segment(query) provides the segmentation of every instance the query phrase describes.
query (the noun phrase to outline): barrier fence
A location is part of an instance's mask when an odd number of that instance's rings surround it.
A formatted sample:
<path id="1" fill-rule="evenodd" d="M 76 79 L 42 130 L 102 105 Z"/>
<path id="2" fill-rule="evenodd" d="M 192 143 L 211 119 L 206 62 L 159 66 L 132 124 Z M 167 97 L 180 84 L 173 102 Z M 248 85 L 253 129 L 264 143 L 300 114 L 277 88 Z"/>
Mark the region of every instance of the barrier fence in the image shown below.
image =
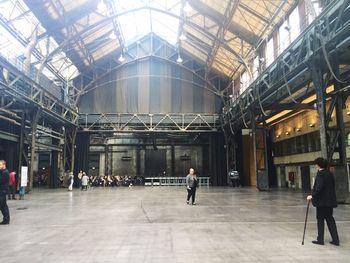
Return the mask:
<path id="1" fill-rule="evenodd" d="M 186 177 L 146 177 L 145 180 L 145 186 L 185 186 L 186 184 Z M 198 181 L 198 185 L 199 187 L 204 186 L 209 187 L 210 183 L 210 177 L 197 177 Z"/>

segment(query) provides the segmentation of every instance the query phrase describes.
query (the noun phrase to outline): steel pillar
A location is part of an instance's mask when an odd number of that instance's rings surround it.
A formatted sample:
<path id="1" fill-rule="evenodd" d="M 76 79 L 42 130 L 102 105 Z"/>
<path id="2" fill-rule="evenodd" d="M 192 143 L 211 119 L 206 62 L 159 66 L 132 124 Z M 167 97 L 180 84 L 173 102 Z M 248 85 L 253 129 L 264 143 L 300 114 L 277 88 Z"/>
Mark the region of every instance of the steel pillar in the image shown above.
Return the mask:
<path id="1" fill-rule="evenodd" d="M 21 125 L 19 141 L 19 154 L 18 159 L 19 157 L 18 164 L 18 170 L 17 168 L 18 174 L 18 178 L 21 178 L 21 174 L 22 160 L 24 153 L 24 146 L 25 126 L 26 114 L 24 110 L 22 113 Z"/>
<path id="2" fill-rule="evenodd" d="M 31 151 L 29 169 L 29 175 L 28 173 L 29 179 L 29 186 L 28 190 L 31 191 L 33 186 L 34 172 L 34 165 L 36 153 L 36 136 L 38 121 L 40 117 L 41 113 L 41 110 L 39 109 L 35 109 L 33 113 L 32 123 L 31 138 L 31 144 L 30 149 Z"/>
<path id="3" fill-rule="evenodd" d="M 327 126 L 326 117 L 326 113 L 325 90 L 325 85 L 326 87 L 325 81 L 324 81 L 322 72 L 320 71 L 320 67 L 317 66 L 317 62 L 315 61 L 309 66 L 311 73 L 312 77 L 312 81 L 313 81 L 316 93 L 317 101 L 317 111 L 319 116 L 320 132 L 321 155 L 322 158 L 328 159 L 327 138 L 327 134 L 326 130 Z"/>

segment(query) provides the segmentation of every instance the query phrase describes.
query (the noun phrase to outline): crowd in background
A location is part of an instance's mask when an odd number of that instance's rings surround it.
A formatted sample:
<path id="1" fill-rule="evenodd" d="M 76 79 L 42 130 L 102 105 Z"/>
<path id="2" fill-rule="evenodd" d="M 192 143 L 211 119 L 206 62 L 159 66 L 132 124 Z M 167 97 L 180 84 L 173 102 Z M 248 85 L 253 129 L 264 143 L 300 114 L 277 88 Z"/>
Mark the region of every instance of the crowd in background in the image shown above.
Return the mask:
<path id="1" fill-rule="evenodd" d="M 140 176 L 130 176 L 126 175 L 122 176 L 118 175 L 109 175 L 89 176 L 81 170 L 75 178 L 72 173 L 68 173 L 65 178 L 61 180 L 63 187 L 69 186 L 72 182 L 72 176 L 75 180 L 74 185 L 79 188 L 85 190 L 89 187 L 115 187 L 122 186 L 129 187 L 133 185 L 145 185 L 145 178 Z"/>

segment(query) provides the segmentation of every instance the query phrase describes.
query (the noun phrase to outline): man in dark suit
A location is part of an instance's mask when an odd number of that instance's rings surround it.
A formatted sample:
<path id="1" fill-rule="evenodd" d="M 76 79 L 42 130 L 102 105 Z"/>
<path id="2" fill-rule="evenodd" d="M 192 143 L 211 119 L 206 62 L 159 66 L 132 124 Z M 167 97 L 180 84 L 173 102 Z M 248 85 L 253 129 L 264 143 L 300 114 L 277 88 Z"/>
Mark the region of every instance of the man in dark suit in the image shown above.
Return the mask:
<path id="1" fill-rule="evenodd" d="M 307 197 L 307 200 L 312 200 L 312 204 L 316 207 L 316 212 L 318 231 L 318 235 L 317 240 L 311 242 L 320 245 L 324 245 L 324 220 L 326 220 L 328 228 L 332 238 L 331 244 L 339 247 L 339 239 L 336 224 L 333 215 L 333 208 L 337 207 L 337 204 L 335 188 L 335 181 L 334 176 L 328 169 L 328 161 L 322 158 L 318 158 L 315 160 L 315 164 L 318 171 L 316 177 L 313 188 L 312 194 Z"/>
<path id="2" fill-rule="evenodd" d="M 9 185 L 9 172 L 6 168 L 6 163 L 4 160 L 0 160 L 0 209 L 3 215 L 3 220 L 0 224 L 2 225 L 6 225 L 10 223 L 10 218 L 9 211 L 6 200 L 6 195 L 8 191 Z"/>

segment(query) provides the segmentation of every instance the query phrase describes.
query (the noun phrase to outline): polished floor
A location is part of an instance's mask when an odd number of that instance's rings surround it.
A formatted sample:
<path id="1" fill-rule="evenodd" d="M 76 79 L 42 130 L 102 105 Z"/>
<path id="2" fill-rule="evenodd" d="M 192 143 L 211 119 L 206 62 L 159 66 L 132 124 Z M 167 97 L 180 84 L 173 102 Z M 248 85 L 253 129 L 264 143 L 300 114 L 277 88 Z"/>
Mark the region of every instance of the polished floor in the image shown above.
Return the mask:
<path id="1" fill-rule="evenodd" d="M 185 205 L 185 189 L 176 187 L 133 187 L 129 188 L 91 189 L 85 192 L 78 190 L 70 192 L 63 189 L 55 190 L 35 190 L 22 201 L 8 201 L 11 214 L 11 224 L 7 226 L 0 226 L 0 262 L 46 262 L 75 262 L 163 262 L 279 262 L 284 263 L 295 262 L 350 262 L 350 205 L 342 205 L 334 211 L 341 240 L 341 247 L 335 247 L 329 244 L 330 238 L 326 228 L 326 246 L 317 246 L 310 243 L 316 235 L 315 212 L 314 208 L 310 209 L 309 220 L 304 247 L 301 243 L 306 207 L 305 195 L 299 192 L 281 191 L 260 192 L 251 188 L 202 188 L 198 190 L 197 206 Z"/>

